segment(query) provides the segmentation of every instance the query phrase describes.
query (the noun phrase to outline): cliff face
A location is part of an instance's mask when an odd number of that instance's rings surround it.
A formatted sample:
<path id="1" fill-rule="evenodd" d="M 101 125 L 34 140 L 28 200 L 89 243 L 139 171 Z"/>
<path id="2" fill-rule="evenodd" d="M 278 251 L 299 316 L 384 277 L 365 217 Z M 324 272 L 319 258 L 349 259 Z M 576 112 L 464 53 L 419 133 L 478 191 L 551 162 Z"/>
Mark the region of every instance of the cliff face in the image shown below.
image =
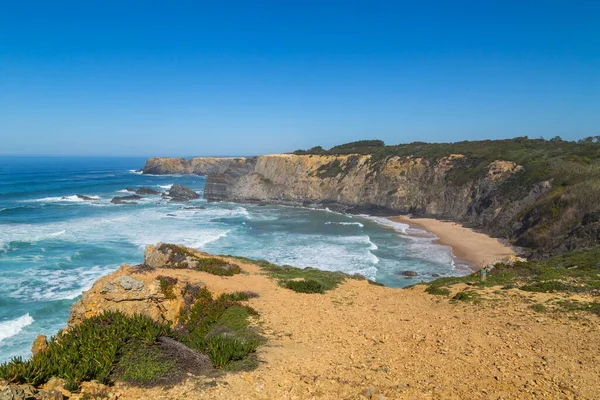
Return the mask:
<path id="1" fill-rule="evenodd" d="M 565 197 L 550 179 L 530 183 L 524 178 L 525 167 L 511 161 L 497 160 L 473 168 L 472 160 L 460 154 L 451 154 L 435 160 L 411 156 L 395 156 L 376 158 L 371 155 L 305 155 L 277 154 L 245 159 L 150 159 L 143 170 L 167 173 L 195 173 L 208 175 L 204 196 L 210 201 L 258 202 L 310 206 L 324 206 L 341 211 L 377 214 L 410 214 L 452 220 L 484 231 L 494 236 L 508 239 L 517 245 L 537 249 L 537 257 L 595 245 L 600 241 L 600 219 L 592 212 L 593 205 L 579 204 L 576 196 L 570 193 L 568 202 L 560 203 Z M 556 213 L 557 201 L 562 205 L 560 211 Z"/>
<path id="2" fill-rule="evenodd" d="M 240 169 L 245 171 L 253 166 L 254 162 L 254 158 L 229 158 L 201 157 L 188 160 L 180 158 L 154 157 L 149 159 L 141 171 L 145 174 L 154 174 L 158 175 L 167 174 L 193 174 L 206 176 L 211 174 L 222 173 L 229 169 L 232 170 Z"/>
<path id="3" fill-rule="evenodd" d="M 449 172 L 463 159 L 462 155 L 451 155 L 433 163 L 422 158 L 408 157 L 392 157 L 374 163 L 369 155 L 327 156 L 301 156 L 284 154 L 258 157 L 254 170 L 249 174 L 233 179 L 221 174 L 209 177 L 205 190 L 206 198 L 211 201 L 218 200 L 272 202 L 302 205 L 320 204 L 347 211 L 377 213 L 407 213 L 451 219 L 480 227 L 493 227 L 495 221 L 506 220 L 545 192 L 550 185 L 543 185 L 531 194 L 531 198 L 521 204 L 514 204 L 508 216 L 503 215 L 503 199 L 497 189 L 509 178 L 520 171 L 522 167 L 511 162 L 495 161 L 488 166 L 486 175 L 463 183 L 449 181 Z"/>

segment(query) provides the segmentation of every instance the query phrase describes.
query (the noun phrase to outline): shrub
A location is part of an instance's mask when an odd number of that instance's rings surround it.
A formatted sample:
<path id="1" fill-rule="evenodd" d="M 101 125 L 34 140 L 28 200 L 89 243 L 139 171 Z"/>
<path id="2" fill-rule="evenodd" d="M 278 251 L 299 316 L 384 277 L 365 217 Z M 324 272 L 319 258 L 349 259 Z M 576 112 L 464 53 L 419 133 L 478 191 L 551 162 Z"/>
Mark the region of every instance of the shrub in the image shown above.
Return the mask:
<path id="1" fill-rule="evenodd" d="M 87 319 L 79 325 L 64 333 L 60 333 L 55 337 L 51 339 L 46 350 L 37 354 L 27 361 L 19 357 L 0 365 L 0 378 L 12 382 L 30 384 L 36 386 L 48 381 L 53 376 L 65 379 L 68 384 L 70 390 L 76 390 L 81 382 L 94 379 L 107 384 L 120 355 L 129 343 L 134 341 L 149 345 L 155 342 L 158 337 L 172 335 L 170 328 L 141 315 L 127 316 L 117 312 L 106 312 L 100 315 Z"/>
<path id="2" fill-rule="evenodd" d="M 166 377 L 167 374 L 175 368 L 175 363 L 171 360 L 165 359 L 160 350 L 157 346 L 144 344 L 134 341 L 127 345 L 124 349 L 116 367 L 119 377 L 124 381 L 136 384 L 147 384 Z"/>
<path id="3" fill-rule="evenodd" d="M 231 264 L 224 260 L 219 258 L 213 257 L 209 257 L 207 258 L 197 258 L 198 265 L 197 269 L 204 272 L 210 273 L 214 275 L 225 276 L 232 276 L 241 272 L 239 265 Z"/>
<path id="4" fill-rule="evenodd" d="M 249 353 L 254 352 L 260 344 L 260 342 L 255 340 L 236 337 L 225 335 L 217 335 L 210 338 L 207 343 L 213 364 L 218 368 L 222 368 L 232 361 L 241 360 L 246 357 Z"/>
<path id="5" fill-rule="evenodd" d="M 446 296 L 450 295 L 451 291 L 449 289 L 431 285 L 426 288 L 425 291 L 426 292 L 433 295 Z"/>
<path id="6" fill-rule="evenodd" d="M 306 280 L 292 280 L 285 283 L 285 287 L 299 293 L 324 293 L 324 288 L 322 284 L 318 281 L 311 279 Z"/>
<path id="7" fill-rule="evenodd" d="M 175 278 L 167 276 L 162 276 L 162 275 L 157 277 L 158 281 L 159 280 L 161 292 L 162 292 L 166 299 L 175 299 L 176 297 L 174 292 L 174 288 L 178 280 Z"/>

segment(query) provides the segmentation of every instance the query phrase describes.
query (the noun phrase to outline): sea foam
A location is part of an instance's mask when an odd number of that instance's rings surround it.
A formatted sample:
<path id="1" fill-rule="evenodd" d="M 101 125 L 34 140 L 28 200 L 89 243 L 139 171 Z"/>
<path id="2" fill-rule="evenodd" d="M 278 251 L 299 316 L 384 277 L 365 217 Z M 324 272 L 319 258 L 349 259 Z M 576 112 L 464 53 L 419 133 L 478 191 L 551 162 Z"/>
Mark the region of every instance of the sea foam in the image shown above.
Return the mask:
<path id="1" fill-rule="evenodd" d="M 6 339 L 16 335 L 22 331 L 22 329 L 34 322 L 34 320 L 27 312 L 27 314 L 12 320 L 0 322 L 0 342 Z"/>

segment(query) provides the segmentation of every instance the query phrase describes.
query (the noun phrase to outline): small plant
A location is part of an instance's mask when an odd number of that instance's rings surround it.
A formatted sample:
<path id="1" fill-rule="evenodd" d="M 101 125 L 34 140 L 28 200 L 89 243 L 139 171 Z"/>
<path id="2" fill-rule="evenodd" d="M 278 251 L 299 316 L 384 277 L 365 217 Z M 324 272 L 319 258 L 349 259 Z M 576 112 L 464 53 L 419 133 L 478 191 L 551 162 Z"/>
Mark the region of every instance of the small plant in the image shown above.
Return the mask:
<path id="1" fill-rule="evenodd" d="M 216 335 L 209 339 L 207 343 L 212 361 L 215 367 L 222 369 L 230 362 L 243 359 L 250 353 L 255 351 L 261 343 L 255 340 L 236 337 L 225 335 Z"/>
<path id="2" fill-rule="evenodd" d="M 431 285 L 433 286 L 428 286 L 425 290 L 425 292 L 429 293 L 429 294 L 441 296 L 446 296 L 450 295 L 451 291 L 449 289 L 436 286 Z"/>
<path id="3" fill-rule="evenodd" d="M 160 276 L 156 277 L 159 280 L 161 292 L 162 292 L 166 299 L 175 299 L 176 297 L 174 292 L 174 288 L 177 283 L 177 278 L 166 276 Z"/>
<path id="4" fill-rule="evenodd" d="M 318 281 L 311 279 L 306 280 L 292 280 L 285 283 L 285 287 L 299 293 L 324 293 L 324 289 L 322 284 Z"/>
<path id="5" fill-rule="evenodd" d="M 455 296 L 453 296 L 452 300 L 458 301 L 469 302 L 478 302 L 479 298 L 479 294 L 475 292 L 471 291 L 460 291 L 462 292 L 458 292 Z"/>
<path id="6" fill-rule="evenodd" d="M 147 345 L 137 342 L 132 342 L 124 348 L 123 353 L 116 367 L 119 377 L 124 381 L 136 384 L 146 384 L 154 382 L 165 377 L 168 373 L 174 369 L 175 363 L 171 360 L 165 359 L 158 347 L 154 345 Z"/>
<path id="7" fill-rule="evenodd" d="M 225 276 L 232 276 L 241 272 L 241 269 L 238 265 L 232 264 L 220 258 L 212 257 L 208 257 L 206 258 L 197 258 L 198 266 L 195 268 L 201 271 L 209 273 L 214 275 Z"/>
<path id="8" fill-rule="evenodd" d="M 542 304 L 537 303 L 530 306 L 531 309 L 537 312 L 545 312 L 547 311 L 547 307 L 546 306 Z"/>
<path id="9" fill-rule="evenodd" d="M 219 297 L 233 301 L 246 301 L 250 299 L 250 298 L 254 298 L 259 297 L 258 293 L 250 291 L 245 291 L 241 292 L 224 293 Z"/>

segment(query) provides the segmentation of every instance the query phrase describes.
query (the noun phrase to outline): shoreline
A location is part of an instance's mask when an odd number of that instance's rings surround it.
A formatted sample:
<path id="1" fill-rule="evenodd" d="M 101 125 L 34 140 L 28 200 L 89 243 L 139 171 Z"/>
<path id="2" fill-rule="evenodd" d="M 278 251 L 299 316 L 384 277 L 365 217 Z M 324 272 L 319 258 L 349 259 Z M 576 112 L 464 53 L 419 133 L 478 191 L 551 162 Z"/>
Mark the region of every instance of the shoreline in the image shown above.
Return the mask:
<path id="1" fill-rule="evenodd" d="M 438 237 L 437 242 L 451 247 L 453 255 L 458 258 L 470 262 L 476 271 L 497 260 L 515 254 L 514 250 L 510 246 L 503 243 L 497 239 L 463 226 L 455 222 L 447 221 L 442 221 L 431 218 L 413 218 L 406 216 L 401 215 L 388 217 L 391 221 L 405 223 L 414 228 L 422 229 L 434 234 Z"/>

